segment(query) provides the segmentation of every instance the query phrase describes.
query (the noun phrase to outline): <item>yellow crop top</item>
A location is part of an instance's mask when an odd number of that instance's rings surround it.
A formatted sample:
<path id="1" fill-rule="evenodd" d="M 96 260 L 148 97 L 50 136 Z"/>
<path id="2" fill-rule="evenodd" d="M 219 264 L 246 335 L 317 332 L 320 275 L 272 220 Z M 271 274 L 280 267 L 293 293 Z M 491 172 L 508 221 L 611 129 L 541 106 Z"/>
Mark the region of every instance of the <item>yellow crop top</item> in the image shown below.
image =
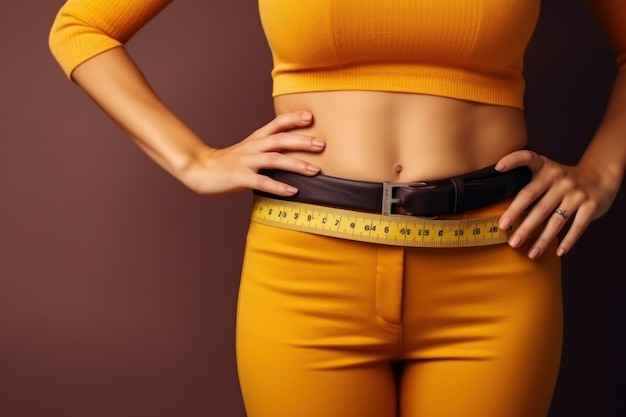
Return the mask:
<path id="1" fill-rule="evenodd" d="M 524 79 L 522 74 L 524 53 L 535 26 L 540 8 L 539 0 L 259 0 L 260 17 L 273 57 L 273 95 L 315 91 L 346 90 L 370 90 L 430 94 L 492 104 L 523 108 Z M 50 48 L 68 77 L 76 66 L 93 56 L 127 42 L 133 34 L 169 4 L 172 0 L 69 0 L 59 11 L 50 34 Z M 622 30 L 626 16 L 626 0 L 589 0 L 617 51 L 620 68 L 626 66 L 626 30 Z"/>

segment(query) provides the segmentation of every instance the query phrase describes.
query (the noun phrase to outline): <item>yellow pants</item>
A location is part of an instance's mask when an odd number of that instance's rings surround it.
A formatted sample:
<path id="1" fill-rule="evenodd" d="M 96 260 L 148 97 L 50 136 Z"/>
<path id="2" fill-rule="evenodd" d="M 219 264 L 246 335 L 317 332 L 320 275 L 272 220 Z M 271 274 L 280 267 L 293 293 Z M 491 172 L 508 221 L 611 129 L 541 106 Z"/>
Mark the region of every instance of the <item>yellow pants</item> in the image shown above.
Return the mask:
<path id="1" fill-rule="evenodd" d="M 559 368 L 562 334 L 562 308 L 559 263 L 554 246 L 535 262 L 525 256 L 528 247 L 516 250 L 505 244 L 467 248 L 404 248 L 331 238 L 252 223 L 249 231 L 240 291 L 237 322 L 237 350 L 239 377 L 248 417 L 535 417 L 546 416 Z M 504 210 L 506 202 L 457 217 L 498 215 Z"/>

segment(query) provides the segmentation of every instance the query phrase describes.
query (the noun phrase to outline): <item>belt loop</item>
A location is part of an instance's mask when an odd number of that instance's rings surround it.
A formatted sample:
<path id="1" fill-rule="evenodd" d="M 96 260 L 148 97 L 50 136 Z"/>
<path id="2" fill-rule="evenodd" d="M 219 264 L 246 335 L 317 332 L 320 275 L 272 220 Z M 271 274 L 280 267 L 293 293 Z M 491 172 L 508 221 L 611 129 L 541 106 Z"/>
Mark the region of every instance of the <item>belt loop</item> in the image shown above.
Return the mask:
<path id="1" fill-rule="evenodd" d="M 454 201 L 453 214 L 455 214 L 464 211 L 465 201 L 465 189 L 464 180 L 461 178 L 452 178 L 451 180 L 454 190 Z"/>

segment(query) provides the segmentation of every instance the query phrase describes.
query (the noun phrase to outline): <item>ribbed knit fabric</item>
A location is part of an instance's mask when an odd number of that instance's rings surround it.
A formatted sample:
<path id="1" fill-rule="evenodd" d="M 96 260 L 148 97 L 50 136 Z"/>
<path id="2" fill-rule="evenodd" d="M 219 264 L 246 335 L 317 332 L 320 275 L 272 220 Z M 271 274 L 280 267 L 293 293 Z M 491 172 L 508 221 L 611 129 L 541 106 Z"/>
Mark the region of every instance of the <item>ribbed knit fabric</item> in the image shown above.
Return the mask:
<path id="1" fill-rule="evenodd" d="M 258 0 L 260 15 L 273 57 L 273 95 L 315 91 L 364 90 L 429 94 L 491 104 L 523 108 L 524 79 L 522 74 L 524 53 L 535 26 L 541 0 Z M 69 0 L 60 10 L 51 30 L 50 45 L 52 52 L 68 76 L 82 62 L 108 49 L 124 44 L 139 29 L 169 4 L 172 0 Z M 590 0 L 615 48 L 620 66 L 626 66 L 626 0 Z"/>
<path id="2" fill-rule="evenodd" d="M 60 9 L 52 26 L 49 38 L 49 45 L 52 53 L 61 66 L 68 77 L 77 66 L 88 59 L 107 50 L 124 44 L 143 26 L 169 4 L 173 0 L 69 0 Z"/>
<path id="3" fill-rule="evenodd" d="M 297 92 L 344 89 L 357 90 L 376 90 L 432 94 L 494 104 L 522 107 L 524 83 L 522 76 L 523 54 L 536 22 L 539 10 L 539 0 L 389 0 L 259 0 L 261 18 L 272 52 L 275 65 L 273 71 L 275 95 Z"/>

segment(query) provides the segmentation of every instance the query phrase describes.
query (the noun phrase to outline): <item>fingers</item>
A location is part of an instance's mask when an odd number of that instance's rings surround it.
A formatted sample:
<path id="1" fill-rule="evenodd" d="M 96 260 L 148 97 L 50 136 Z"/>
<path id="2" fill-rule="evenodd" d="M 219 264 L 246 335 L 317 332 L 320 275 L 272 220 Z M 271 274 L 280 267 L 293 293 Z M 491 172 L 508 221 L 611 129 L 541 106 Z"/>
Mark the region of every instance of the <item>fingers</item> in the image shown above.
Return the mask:
<path id="1" fill-rule="evenodd" d="M 557 249 L 557 255 L 562 256 L 567 253 L 571 249 L 581 236 L 584 231 L 593 219 L 596 211 L 596 205 L 586 194 L 579 191 L 568 192 L 563 198 L 557 195 L 557 198 L 545 199 L 552 202 L 538 204 L 537 209 L 530 213 L 529 217 L 534 217 L 529 219 L 530 227 L 540 228 L 541 224 L 534 225 L 533 222 L 542 217 L 545 219 L 543 229 L 529 251 L 529 257 L 534 259 L 541 255 L 552 240 L 557 239 L 559 235 L 567 225 L 568 229 Z M 545 207 L 555 207 L 548 212 L 543 211 Z"/>
<path id="2" fill-rule="evenodd" d="M 259 174 L 250 175 L 248 174 L 242 174 L 240 179 L 233 178 L 245 188 L 257 190 L 281 196 L 291 196 L 297 193 L 298 189 L 290 185 L 275 180 L 267 176 Z"/>
<path id="3" fill-rule="evenodd" d="M 563 256 L 571 249 L 578 240 L 590 222 L 592 216 L 587 212 L 580 209 L 574 210 L 572 215 L 569 210 L 558 208 L 553 211 L 547 218 L 541 232 L 532 245 L 528 253 L 529 258 L 535 259 L 542 255 L 553 240 L 558 238 L 559 233 L 565 228 L 567 224 L 571 221 L 569 228 L 565 236 L 559 245 L 556 252 L 557 256 Z M 524 236 L 530 228 L 515 235 L 520 239 L 510 245 L 514 247 L 519 247 L 524 242 Z"/>
<path id="4" fill-rule="evenodd" d="M 506 155 L 497 162 L 495 168 L 497 171 L 504 172 L 518 167 L 525 166 L 529 167 L 534 174 L 539 171 L 545 163 L 546 159 L 545 157 L 529 150 L 519 150 Z"/>
<path id="5" fill-rule="evenodd" d="M 519 191 L 517 195 L 502 215 L 499 222 L 499 227 L 505 230 L 511 227 L 516 220 L 538 200 L 549 188 L 549 183 L 545 180 L 541 178 L 537 178 L 532 182 Z M 547 205 L 543 211 L 549 211 L 550 209 Z"/>
<path id="6" fill-rule="evenodd" d="M 557 206 L 558 202 L 548 202 L 552 199 L 547 199 L 537 204 L 514 233 L 509 242 L 512 247 L 519 247 L 530 238 L 535 238 L 528 252 L 529 258 L 535 259 L 542 255 L 551 242 L 556 239 L 561 231 L 571 219 L 576 210 L 572 204 L 561 203 L 557 208 L 552 208 Z M 572 207 L 571 210 L 564 207 Z M 559 256 L 564 252 L 560 251 Z"/>
<path id="7" fill-rule="evenodd" d="M 257 172 L 262 169 L 276 169 L 294 172 L 304 175 L 314 175 L 320 172 L 320 167 L 304 160 L 293 157 L 294 156 L 284 154 L 284 152 L 294 151 L 318 153 L 324 150 L 325 143 L 322 139 L 315 137 L 287 132 L 281 132 L 262 138 L 254 140 L 245 144 L 240 157 L 240 162 L 251 170 Z"/>
<path id="8" fill-rule="evenodd" d="M 311 152 L 315 153 L 320 152 L 325 148 L 325 141 L 321 138 L 289 131 L 291 130 L 308 126 L 312 121 L 312 114 L 308 112 L 295 112 L 282 114 L 278 116 L 270 122 L 255 132 L 245 141 L 246 151 L 250 153 L 265 153 L 290 151 Z M 296 172 L 306 173 L 311 167 L 306 167 L 302 164 L 298 164 Z M 267 166 L 260 164 L 257 168 L 269 168 L 274 166 Z M 269 156 L 272 158 L 277 158 L 277 156 Z M 275 160 L 271 158 L 270 162 Z"/>
<path id="9" fill-rule="evenodd" d="M 294 172 L 304 175 L 315 175 L 320 172 L 320 168 L 312 163 L 276 152 L 272 152 L 268 153 L 261 153 L 241 156 L 241 163 L 253 171 L 258 171 L 262 169 L 273 169 Z"/>
<path id="10" fill-rule="evenodd" d="M 559 233 L 566 224 L 581 202 L 576 200 L 571 196 L 566 198 L 566 191 L 557 186 L 550 188 L 551 182 L 543 175 L 538 175 L 537 180 L 532 182 L 520 192 L 503 215 L 501 221 L 503 223 L 519 218 L 527 211 L 526 215 L 509 240 L 509 244 L 515 248 L 519 248 L 530 238 L 537 237 L 528 252 L 530 258 L 535 259 L 543 253 L 552 240 L 556 239 Z"/>
<path id="11" fill-rule="evenodd" d="M 247 167 L 246 171 L 241 173 L 241 175 L 234 178 L 236 182 L 245 187 L 283 196 L 289 196 L 298 192 L 297 188 L 275 180 L 259 173 L 260 169 L 275 169 L 284 171 L 288 171 L 310 176 L 318 174 L 320 170 L 318 166 L 299 159 L 295 158 L 276 152 L 254 154 L 241 156 L 240 161 L 243 166 Z"/>
<path id="12" fill-rule="evenodd" d="M 571 250 L 589 224 L 596 216 L 598 205 L 593 195 L 593 188 L 589 188 L 590 181 L 586 180 L 576 168 L 562 165 L 529 151 L 519 151 L 506 156 L 499 162 L 503 171 L 524 165 L 530 167 L 533 172 L 533 180 L 520 191 L 500 218 L 499 227 L 507 229 L 525 214 L 524 218 L 509 239 L 509 245 L 517 249 L 530 239 L 534 239 L 528 251 L 529 258 L 535 259 L 542 255 L 550 244 L 567 228 L 566 232 L 557 249 L 557 255 L 562 256 Z"/>
<path id="13" fill-rule="evenodd" d="M 573 221 L 559 245 L 557 252 L 557 256 L 562 256 L 569 252 L 574 245 L 579 239 L 588 226 L 594 218 L 595 209 L 588 208 L 588 204 L 580 207 L 577 211 Z"/>
<path id="14" fill-rule="evenodd" d="M 306 127 L 312 124 L 313 116 L 310 112 L 302 111 L 304 112 L 294 112 L 281 114 L 265 125 L 254 132 L 252 136 L 256 138 L 263 138 L 281 132 L 287 131 L 292 129 Z"/>
<path id="15" fill-rule="evenodd" d="M 323 151 L 326 143 L 323 139 L 293 131 L 295 129 L 308 127 L 312 122 L 312 113 L 304 111 L 281 114 L 255 132 L 243 141 L 229 149 L 225 158 L 232 162 L 224 165 L 231 168 L 230 182 L 237 188 L 248 188 L 284 196 L 294 195 L 298 190 L 294 187 L 280 182 L 259 173 L 262 169 L 274 169 L 293 172 L 305 175 L 315 175 L 320 172 L 320 167 L 301 159 L 291 156 L 288 152 L 306 152 L 317 153 Z"/>
<path id="16" fill-rule="evenodd" d="M 502 171 L 506 171 L 523 166 L 528 166 L 533 173 L 533 180 L 520 191 L 500 218 L 499 225 L 500 229 L 508 229 L 527 210 L 551 187 L 553 179 L 546 172 L 542 170 L 546 164 L 546 159 L 534 152 L 524 150 L 505 155 L 496 165 L 496 169 Z M 513 239 L 515 244 L 519 239 Z M 546 208 L 547 212 L 551 208 Z"/>
<path id="17" fill-rule="evenodd" d="M 312 136 L 295 133 L 285 132 L 280 132 L 272 135 L 254 140 L 251 144 L 252 147 L 255 152 L 271 152 L 294 151 L 318 152 L 323 150 L 325 146 L 325 141 L 320 138 Z"/>

